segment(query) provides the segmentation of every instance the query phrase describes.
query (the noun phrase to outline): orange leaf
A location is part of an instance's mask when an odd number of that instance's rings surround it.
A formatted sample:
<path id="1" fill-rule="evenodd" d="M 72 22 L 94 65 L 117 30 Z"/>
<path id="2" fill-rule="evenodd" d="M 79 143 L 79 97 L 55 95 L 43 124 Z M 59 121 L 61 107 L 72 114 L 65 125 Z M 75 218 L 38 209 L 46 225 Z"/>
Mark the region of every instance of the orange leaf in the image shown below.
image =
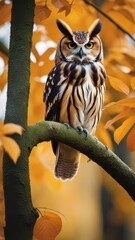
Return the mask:
<path id="1" fill-rule="evenodd" d="M 135 97 L 133 97 L 131 98 L 122 99 L 122 100 L 116 102 L 116 104 L 126 106 L 128 107 L 135 108 Z"/>
<path id="2" fill-rule="evenodd" d="M 60 9 L 65 5 L 63 1 L 64 0 L 53 0 L 51 1 L 52 3 L 56 8 Z M 64 1 L 68 2 L 66 0 Z"/>
<path id="3" fill-rule="evenodd" d="M 3 142 L 4 149 L 8 154 L 10 156 L 14 163 L 16 163 L 18 158 L 20 155 L 20 149 L 18 145 L 15 141 L 16 140 L 10 139 L 12 138 L 6 137 L 5 136 L 1 138 Z"/>
<path id="4" fill-rule="evenodd" d="M 43 6 L 36 6 L 35 9 L 35 17 L 37 22 L 39 23 L 49 17 L 51 13 L 51 11 L 47 6 L 47 5 Z"/>
<path id="5" fill-rule="evenodd" d="M 34 236 L 39 240 L 55 240 L 56 236 L 58 235 L 61 230 L 62 224 L 61 218 L 55 213 L 48 211 L 44 211 L 44 213 L 45 215 L 40 217 L 36 222 L 34 229 Z"/>
<path id="6" fill-rule="evenodd" d="M 4 125 L 2 129 L 3 136 L 4 135 L 17 133 L 21 135 L 22 135 L 23 128 L 20 126 L 16 124 L 10 123 L 8 123 Z"/>
<path id="7" fill-rule="evenodd" d="M 135 151 L 135 128 L 133 129 L 132 129 L 128 135 L 127 140 L 127 145 L 130 151 Z"/>
<path id="8" fill-rule="evenodd" d="M 116 102 L 112 102 L 107 104 L 103 107 L 103 111 L 104 110 L 112 106 L 116 105 Z"/>
<path id="9" fill-rule="evenodd" d="M 133 90 L 135 90 L 135 77 L 133 77 L 132 79 L 131 77 L 130 83 Z"/>
<path id="10" fill-rule="evenodd" d="M 121 126 L 115 130 L 114 134 L 114 138 L 116 143 L 119 144 L 120 142 L 124 137 L 130 129 L 135 123 L 135 116 L 131 116 L 133 117 L 130 117 L 126 120 L 125 120 Z"/>
<path id="11" fill-rule="evenodd" d="M 131 115 L 134 111 L 131 109 L 127 109 L 129 110 L 126 110 L 122 112 L 116 116 L 112 119 L 107 122 L 105 126 L 106 129 L 109 128 L 110 124 L 111 125 L 122 118 L 123 118 L 129 115 L 130 113 Z"/>
<path id="12" fill-rule="evenodd" d="M 0 25 L 2 25 L 6 22 L 8 21 L 9 23 L 11 16 L 10 17 L 11 14 L 11 6 L 12 6 L 11 2 L 7 4 L 6 5 L 4 1 L 0 1 L 0 17 L 1 15 L 0 20 Z"/>
<path id="13" fill-rule="evenodd" d="M 68 4 L 67 6 L 63 6 L 63 7 L 59 9 L 58 13 L 65 11 L 65 16 L 66 16 L 70 13 L 72 5 L 73 4 Z"/>
<path id="14" fill-rule="evenodd" d="M 106 131 L 102 122 L 100 122 L 97 129 L 96 134 L 96 135 L 100 141 L 102 141 L 105 145 L 111 149 L 113 149 L 111 138 L 109 132 L 107 130 Z M 102 132 L 101 130 L 102 128 Z"/>
<path id="15" fill-rule="evenodd" d="M 4 122 L 2 121 L 0 121 L 0 134 L 2 131 L 2 129 L 4 125 Z"/>
<path id="16" fill-rule="evenodd" d="M 3 143 L 0 137 L 0 151 L 3 146 Z"/>
<path id="17" fill-rule="evenodd" d="M 129 90 L 130 91 L 128 86 L 122 81 L 119 79 L 109 76 L 108 76 L 111 86 L 116 90 L 120 92 L 122 92 L 126 94 L 126 95 L 129 94 Z"/>
<path id="18" fill-rule="evenodd" d="M 63 12 L 61 11 L 65 11 L 65 15 L 67 16 L 70 12 L 71 11 L 72 3 L 71 4 L 66 0 L 53 0 L 51 1 L 54 6 L 59 9 L 58 13 Z"/>

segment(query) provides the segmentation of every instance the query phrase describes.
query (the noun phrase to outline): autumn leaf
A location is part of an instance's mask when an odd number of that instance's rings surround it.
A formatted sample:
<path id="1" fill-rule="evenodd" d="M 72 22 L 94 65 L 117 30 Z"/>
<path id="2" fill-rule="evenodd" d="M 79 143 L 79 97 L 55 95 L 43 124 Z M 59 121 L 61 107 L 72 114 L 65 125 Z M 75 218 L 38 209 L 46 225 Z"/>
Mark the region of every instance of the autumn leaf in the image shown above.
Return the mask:
<path id="1" fill-rule="evenodd" d="M 128 98 L 120 100 L 115 103 L 118 105 L 127 106 L 128 107 L 135 108 L 135 97 L 131 97 L 133 98 Z"/>
<path id="2" fill-rule="evenodd" d="M 20 126 L 16 124 L 10 123 L 4 124 L 1 120 L 0 123 L 0 148 L 4 148 L 4 150 L 8 153 L 10 157 L 13 161 L 15 163 L 16 163 L 18 158 L 20 155 L 20 149 L 18 145 L 15 141 L 15 140 L 11 138 L 8 136 L 5 135 L 9 135 L 14 134 L 16 133 L 20 135 L 22 134 L 23 128 Z"/>
<path id="3" fill-rule="evenodd" d="M 12 134 L 17 133 L 21 135 L 23 130 L 24 129 L 20 126 L 16 124 L 10 123 L 6 123 L 8 124 L 3 125 L 3 128 L 1 130 L 4 135 L 8 134 L 8 135 Z"/>
<path id="4" fill-rule="evenodd" d="M 53 0 L 51 1 L 54 6 L 59 9 L 58 13 L 65 11 L 65 15 L 67 16 L 70 12 L 71 11 L 72 3 L 71 4 L 66 0 L 55 0 L 57 1 Z"/>
<path id="5" fill-rule="evenodd" d="M 135 116 L 132 116 L 125 120 L 121 126 L 115 130 L 114 134 L 114 138 L 117 144 L 121 143 L 120 142 L 128 132 L 130 129 L 135 123 Z"/>
<path id="6" fill-rule="evenodd" d="M 120 92 L 122 92 L 126 94 L 127 95 L 128 95 L 130 90 L 129 89 L 129 88 L 124 82 L 117 78 L 110 76 L 108 76 L 108 78 L 112 87 L 116 90 Z"/>
<path id="7" fill-rule="evenodd" d="M 116 105 L 116 102 L 112 102 L 107 104 L 103 107 L 103 110 L 105 110 L 110 107 Z"/>
<path id="8" fill-rule="evenodd" d="M 47 5 L 43 6 L 36 6 L 35 9 L 35 18 L 37 23 L 39 23 L 49 17 L 51 13 L 51 11 L 47 6 Z"/>
<path id="9" fill-rule="evenodd" d="M 57 214 L 53 212 L 48 211 L 44 211 L 43 213 L 42 211 L 42 216 L 38 218 L 34 227 L 34 236 L 39 240 L 55 240 L 56 236 L 60 233 L 62 227 L 62 223 L 61 219 L 58 214 Z"/>
<path id="10" fill-rule="evenodd" d="M 133 110 L 134 109 L 128 109 L 124 111 L 117 115 L 112 119 L 108 121 L 105 125 L 105 127 L 106 129 L 110 127 L 112 124 L 121 119 L 127 116 L 129 116 L 129 114 L 131 114 L 135 113 Z"/>
<path id="11" fill-rule="evenodd" d="M 63 6 L 64 8 L 65 2 L 67 5 L 67 1 L 66 0 L 62 1 L 64 0 L 51 0 L 51 2 L 56 8 L 61 9 Z"/>
<path id="12" fill-rule="evenodd" d="M 70 13 L 72 5 L 73 4 L 67 4 L 69 5 L 62 7 L 64 8 L 59 9 L 58 13 L 63 12 L 61 11 L 65 11 L 65 16 L 66 16 Z"/>
<path id="13" fill-rule="evenodd" d="M 15 163 L 16 163 L 18 158 L 20 155 L 20 149 L 17 143 L 12 138 L 6 137 L 2 137 L 2 141 L 3 143 L 4 149 L 8 154 L 13 161 Z"/>
<path id="14" fill-rule="evenodd" d="M 133 128 L 128 135 L 126 142 L 127 142 L 127 145 L 130 151 L 135 151 L 135 128 Z"/>
<path id="15" fill-rule="evenodd" d="M 127 98 L 120 100 L 116 102 L 112 102 L 107 104 L 107 105 L 104 106 L 103 110 L 104 110 L 115 105 L 119 105 L 131 108 L 135 108 L 135 97 L 131 97 L 133 98 Z"/>
<path id="16" fill-rule="evenodd" d="M 110 148 L 112 151 L 113 147 L 112 142 L 110 137 L 110 133 L 109 135 L 108 131 L 105 130 L 104 125 L 102 122 L 99 122 L 98 129 L 97 127 L 96 135 L 100 141 L 104 143 L 105 145 L 106 146 Z M 102 128 L 102 132 L 101 130 Z"/>
<path id="17" fill-rule="evenodd" d="M 131 77 L 130 83 L 133 90 L 135 90 L 135 77 L 133 77 L 132 79 Z"/>
<path id="18" fill-rule="evenodd" d="M 11 12 L 11 7 L 12 5 L 10 1 L 8 4 L 3 3 L 5 2 L 4 1 L 0 1 L 0 17 L 1 15 L 0 20 L 0 25 L 4 24 L 6 22 L 10 21 L 10 20 L 11 16 L 10 18 Z"/>

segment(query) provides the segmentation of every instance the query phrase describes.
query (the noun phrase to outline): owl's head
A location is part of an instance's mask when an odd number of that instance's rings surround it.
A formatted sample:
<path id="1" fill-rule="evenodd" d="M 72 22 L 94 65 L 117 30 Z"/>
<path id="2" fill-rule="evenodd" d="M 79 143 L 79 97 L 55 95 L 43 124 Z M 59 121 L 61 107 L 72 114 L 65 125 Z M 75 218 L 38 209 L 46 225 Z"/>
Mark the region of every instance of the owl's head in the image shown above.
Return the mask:
<path id="1" fill-rule="evenodd" d="M 99 61 L 102 62 L 103 58 L 103 52 L 102 43 L 100 38 L 98 35 L 101 29 L 102 24 L 100 19 L 96 19 L 89 28 L 88 31 L 72 31 L 71 27 L 65 22 L 62 20 L 57 20 L 56 22 L 59 29 L 64 36 L 61 38 L 59 42 L 57 47 L 55 60 L 56 64 L 60 62 L 61 61 L 76 61 L 83 64 L 83 63 L 86 64 L 90 62 L 95 62 Z"/>

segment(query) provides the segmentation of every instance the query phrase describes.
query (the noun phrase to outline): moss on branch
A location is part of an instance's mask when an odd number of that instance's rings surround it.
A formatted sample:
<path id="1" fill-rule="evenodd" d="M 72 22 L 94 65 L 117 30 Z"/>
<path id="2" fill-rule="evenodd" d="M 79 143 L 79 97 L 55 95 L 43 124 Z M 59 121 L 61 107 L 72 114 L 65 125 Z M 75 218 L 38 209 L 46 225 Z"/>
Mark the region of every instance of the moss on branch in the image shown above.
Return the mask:
<path id="1" fill-rule="evenodd" d="M 88 156 L 88 157 L 99 165 L 109 174 L 126 190 L 133 200 L 135 200 L 135 172 L 130 168 L 115 154 L 104 145 L 96 138 L 92 136 L 89 135 L 87 141 L 85 138 L 85 133 L 82 133 L 80 136 L 77 132 L 77 131 L 71 128 L 67 129 L 68 128 L 64 125 L 59 123 L 47 121 L 43 121 L 30 126 L 29 126 L 27 131 L 26 133 L 26 137 L 30 139 L 29 140 L 30 145 L 29 146 L 31 149 L 40 142 L 53 140 L 62 142 L 78 150 L 82 153 Z"/>

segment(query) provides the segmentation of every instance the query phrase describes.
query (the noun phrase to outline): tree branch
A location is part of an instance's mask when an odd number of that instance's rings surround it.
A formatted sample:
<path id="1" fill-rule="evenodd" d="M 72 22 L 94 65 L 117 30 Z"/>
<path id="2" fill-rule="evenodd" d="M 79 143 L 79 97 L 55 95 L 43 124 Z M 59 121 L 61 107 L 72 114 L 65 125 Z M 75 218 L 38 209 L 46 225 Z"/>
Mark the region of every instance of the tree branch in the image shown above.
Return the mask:
<path id="1" fill-rule="evenodd" d="M 26 138 L 30 138 L 28 139 L 30 140 L 26 142 L 32 143 L 28 147 L 32 148 L 33 147 L 39 143 L 45 141 L 51 141 L 49 140 L 59 141 L 68 145 L 78 150 L 89 157 L 91 159 L 99 165 L 109 174 L 126 190 L 133 200 L 135 200 L 135 172 L 124 163 L 123 163 L 121 159 L 110 150 L 104 145 L 96 138 L 92 136 L 89 136 L 87 140 L 85 138 L 85 134 L 78 135 L 77 131 L 71 128 L 67 129 L 67 127 L 62 124 L 54 122 L 44 121 L 43 121 L 30 126 L 29 126 L 26 132 Z"/>
<path id="2" fill-rule="evenodd" d="M 119 29 L 124 33 L 128 35 L 133 41 L 135 41 L 134 37 L 128 32 L 120 25 L 108 15 L 96 5 L 90 1 L 88 0 L 84 0 L 85 3 L 91 6 L 97 10 L 99 12 L 106 18 L 111 22 Z"/>

